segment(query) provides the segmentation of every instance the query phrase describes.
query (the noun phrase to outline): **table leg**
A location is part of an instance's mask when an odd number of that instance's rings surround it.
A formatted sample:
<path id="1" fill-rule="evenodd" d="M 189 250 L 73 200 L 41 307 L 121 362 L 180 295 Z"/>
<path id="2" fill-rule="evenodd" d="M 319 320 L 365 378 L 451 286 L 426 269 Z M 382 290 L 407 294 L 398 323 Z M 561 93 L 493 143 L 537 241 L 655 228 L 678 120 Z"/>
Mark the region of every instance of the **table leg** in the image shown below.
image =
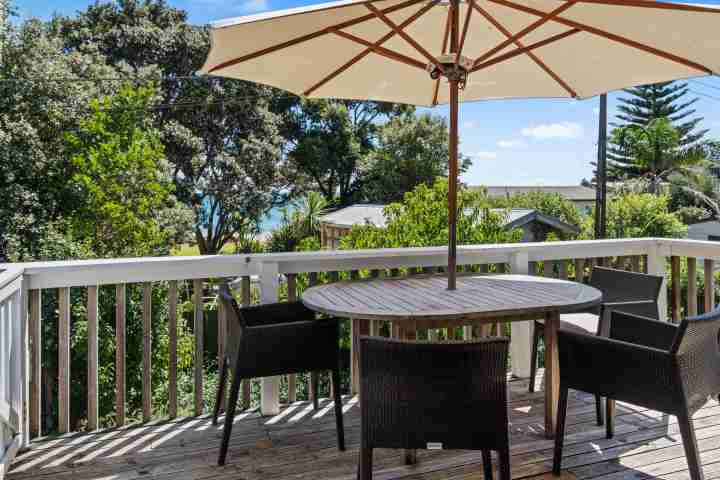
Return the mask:
<path id="1" fill-rule="evenodd" d="M 351 382 L 351 394 L 359 394 L 359 345 L 358 341 L 360 335 L 368 335 L 370 332 L 369 320 L 355 319 L 351 319 Z"/>
<path id="2" fill-rule="evenodd" d="M 557 412 L 559 396 L 559 363 L 558 340 L 558 332 L 560 321 L 560 317 L 558 312 L 548 312 L 545 316 L 545 326 L 544 330 L 545 352 L 545 426 L 547 438 L 553 438 L 556 432 L 557 418 Z"/>

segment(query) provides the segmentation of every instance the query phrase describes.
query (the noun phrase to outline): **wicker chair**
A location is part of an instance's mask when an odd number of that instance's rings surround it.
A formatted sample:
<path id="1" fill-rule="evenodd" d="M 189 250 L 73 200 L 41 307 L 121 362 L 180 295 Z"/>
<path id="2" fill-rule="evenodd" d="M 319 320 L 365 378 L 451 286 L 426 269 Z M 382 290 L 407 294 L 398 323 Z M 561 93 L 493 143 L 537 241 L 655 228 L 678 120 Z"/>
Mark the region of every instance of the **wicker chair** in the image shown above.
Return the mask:
<path id="1" fill-rule="evenodd" d="M 453 342 L 437 343 L 394 340 L 364 336 L 359 338 L 360 372 L 361 443 L 358 476 L 359 480 L 371 480 L 372 474 L 373 448 L 415 449 L 481 449 L 486 480 L 492 479 L 491 449 L 498 451 L 500 476 L 502 480 L 510 480 L 510 465 L 507 405 L 506 401 L 508 342 L 506 338 L 483 339 L 471 342 Z"/>
<path id="2" fill-rule="evenodd" d="M 220 376 L 212 424 L 216 424 L 230 365 L 234 374 L 227 406 L 223 437 L 217 465 L 224 465 L 227 453 L 241 383 L 242 379 L 306 372 L 331 371 L 334 387 L 334 401 L 338 446 L 341 451 L 345 449 L 339 373 L 339 325 L 336 319 L 315 320 L 315 313 L 299 302 L 276 303 L 240 308 L 227 287 L 224 283 L 219 290 L 219 300 L 223 302 L 228 316 L 229 332 L 225 358 L 220 369 Z M 318 409 L 317 398 L 313 407 Z M 312 381 L 317 382 L 315 374 Z"/>
<path id="3" fill-rule="evenodd" d="M 560 473 L 568 394 L 570 388 L 607 397 L 607 437 L 612 437 L 614 433 L 613 411 L 616 399 L 677 416 L 692 480 L 702 480 L 703 476 L 694 429 L 691 420 L 693 413 L 703 406 L 709 398 L 720 393 L 720 308 L 705 315 L 684 319 L 679 326 L 620 312 L 612 312 L 609 338 L 565 331 L 559 331 L 560 373 L 560 393 L 558 421 L 553 470 L 556 475 Z"/>
<path id="4" fill-rule="evenodd" d="M 570 331 L 607 335 L 607 326 L 600 320 L 612 311 L 621 311 L 635 314 L 654 319 L 659 319 L 657 301 L 663 281 L 662 277 L 621 270 L 599 267 L 594 267 L 589 284 L 603 292 L 603 302 L 599 307 L 595 307 L 587 311 L 561 315 L 560 329 Z M 544 320 L 535 320 L 534 325 L 533 345 L 531 357 L 531 376 L 529 386 L 529 393 L 535 392 L 535 386 L 538 358 L 539 343 L 544 336 Z M 603 416 L 602 399 L 596 397 L 597 425 L 603 425 Z"/>

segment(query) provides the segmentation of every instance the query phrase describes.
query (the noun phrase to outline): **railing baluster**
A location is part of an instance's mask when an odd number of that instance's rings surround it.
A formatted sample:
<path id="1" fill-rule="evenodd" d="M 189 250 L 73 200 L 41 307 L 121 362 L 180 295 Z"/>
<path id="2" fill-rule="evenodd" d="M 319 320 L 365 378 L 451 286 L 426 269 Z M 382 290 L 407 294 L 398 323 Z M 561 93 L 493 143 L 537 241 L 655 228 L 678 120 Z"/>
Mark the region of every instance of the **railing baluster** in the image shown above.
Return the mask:
<path id="1" fill-rule="evenodd" d="M 715 293 L 714 261 L 711 259 L 704 259 L 704 300 L 705 312 L 709 312 L 714 309 L 715 304 L 714 291 Z"/>
<path id="2" fill-rule="evenodd" d="M 697 315 L 697 285 L 696 262 L 696 258 L 692 257 L 687 257 L 687 276 L 688 280 L 687 301 L 687 316 L 693 316 Z"/>
<path id="3" fill-rule="evenodd" d="M 310 381 L 308 387 L 308 398 L 311 402 L 315 402 L 319 395 L 319 392 L 316 391 L 315 386 L 318 385 L 316 378 L 318 374 L 314 372 L 310 372 Z M 314 286 L 318 284 L 318 276 L 317 272 L 309 272 L 309 285 L 310 287 Z"/>
<path id="4" fill-rule="evenodd" d="M 559 260 L 557 261 L 559 273 L 558 274 L 558 278 L 559 278 L 563 280 L 567 280 L 568 278 L 567 260 Z"/>
<path id="5" fill-rule="evenodd" d="M 543 276 L 546 277 L 551 278 L 555 278 L 555 273 L 554 269 L 555 265 L 555 261 L 551 260 L 546 260 L 544 263 Z"/>
<path id="6" fill-rule="evenodd" d="M 339 272 L 337 271 L 333 271 L 329 272 L 329 281 L 331 282 L 335 282 L 339 281 Z"/>
<path id="7" fill-rule="evenodd" d="M 204 359 L 204 319 L 203 296 L 203 281 L 196 278 L 193 282 L 194 304 L 194 336 L 195 340 L 194 357 L 194 411 L 195 415 L 201 415 L 203 412 L 203 389 Z"/>
<path id="8" fill-rule="evenodd" d="M 177 315 L 178 293 L 178 284 L 177 280 L 169 281 L 168 303 L 168 325 L 169 347 L 169 372 L 168 411 L 169 417 L 173 418 L 177 417 Z"/>
<path id="9" fill-rule="evenodd" d="M 637 255 L 633 255 L 631 259 L 632 271 L 635 272 L 641 272 L 641 256 Z"/>
<path id="10" fill-rule="evenodd" d="M 143 422 L 147 422 L 151 420 L 152 416 L 152 284 L 146 281 L 143 285 L 143 306 L 142 310 L 143 330 L 143 353 L 142 392 L 142 408 Z"/>
<path id="11" fill-rule="evenodd" d="M 126 381 L 126 367 L 125 369 L 126 349 L 126 284 L 116 284 L 116 329 L 115 333 L 116 341 L 116 368 L 115 372 L 116 376 L 116 424 L 120 426 L 124 425 L 126 420 L 125 411 Z"/>
<path id="12" fill-rule="evenodd" d="M 680 274 L 680 257 L 676 256 L 671 256 L 671 319 L 673 323 L 678 323 L 681 316 L 681 292 L 680 285 L 681 281 Z"/>
<path id="13" fill-rule="evenodd" d="M 297 293 L 297 278 L 296 274 L 286 274 L 287 284 L 287 296 L 289 302 L 294 302 L 298 300 Z M 295 402 L 297 398 L 297 374 L 290 374 L 287 379 L 288 383 L 288 402 L 291 403 Z"/>
<path id="14" fill-rule="evenodd" d="M 70 431 L 70 321 L 70 287 L 58 288 L 58 309 L 59 313 L 58 322 L 58 431 L 61 433 L 66 433 Z"/>
<path id="15" fill-rule="evenodd" d="M 92 431 L 98 429 L 98 326 L 98 286 L 87 286 L 87 338 L 88 344 L 87 363 L 87 415 L 88 429 Z"/>
<path id="16" fill-rule="evenodd" d="M 241 280 L 241 302 L 243 306 L 250 306 L 252 302 L 251 278 L 248 276 L 243 276 Z M 246 379 L 242 381 L 242 403 L 245 408 L 250 408 L 251 404 L 251 395 L 252 379 Z"/>
<path id="17" fill-rule="evenodd" d="M 585 259 L 581 258 L 574 259 L 575 273 L 575 281 L 583 284 L 585 275 L 584 274 Z"/>
<path id="18" fill-rule="evenodd" d="M 29 418 L 30 434 L 31 438 L 42 435 L 42 420 L 41 407 L 42 403 L 41 399 L 42 395 L 42 292 L 38 289 L 29 290 L 29 330 L 30 352 L 30 380 L 29 403 Z"/>

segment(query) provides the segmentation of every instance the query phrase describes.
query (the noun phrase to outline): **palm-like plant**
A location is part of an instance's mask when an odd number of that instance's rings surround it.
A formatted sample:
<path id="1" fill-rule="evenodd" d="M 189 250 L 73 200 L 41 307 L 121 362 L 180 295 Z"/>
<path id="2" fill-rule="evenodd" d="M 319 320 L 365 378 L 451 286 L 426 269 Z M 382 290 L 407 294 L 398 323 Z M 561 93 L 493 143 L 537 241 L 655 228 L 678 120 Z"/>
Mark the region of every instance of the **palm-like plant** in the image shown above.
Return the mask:
<path id="1" fill-rule="evenodd" d="M 646 185 L 646 190 L 650 193 L 659 194 L 662 183 L 668 181 L 670 176 L 679 174 L 685 176 L 696 175 L 708 168 L 707 152 L 702 144 L 683 146 L 680 134 L 667 118 L 659 118 L 653 120 L 645 126 L 637 125 L 629 125 L 615 129 L 612 134 L 611 141 L 627 160 L 612 160 L 609 165 L 612 175 L 616 178 L 624 180 L 639 180 Z"/>
<path id="2" fill-rule="evenodd" d="M 313 236 L 318 235 L 320 228 L 320 218 L 327 212 L 328 203 L 324 196 L 318 192 L 310 191 L 300 200 L 296 203 L 295 222 L 301 231 L 303 237 Z"/>

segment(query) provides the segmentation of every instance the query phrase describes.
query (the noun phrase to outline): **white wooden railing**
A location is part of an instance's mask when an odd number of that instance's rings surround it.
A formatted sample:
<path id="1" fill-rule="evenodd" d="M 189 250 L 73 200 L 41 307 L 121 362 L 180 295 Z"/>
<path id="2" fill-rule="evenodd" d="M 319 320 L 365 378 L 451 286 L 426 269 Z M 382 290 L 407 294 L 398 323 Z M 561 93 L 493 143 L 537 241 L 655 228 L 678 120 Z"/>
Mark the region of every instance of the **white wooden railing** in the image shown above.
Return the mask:
<path id="1" fill-rule="evenodd" d="M 171 418 L 177 415 L 177 341 L 178 291 L 192 291 L 195 346 L 194 361 L 194 412 L 199 415 L 203 410 L 204 320 L 210 282 L 220 279 L 237 279 L 239 297 L 243 304 L 297 299 L 300 294 L 300 285 L 370 276 L 409 275 L 436 271 L 446 265 L 446 249 L 442 247 L 189 257 L 176 257 L 46 262 L 0 265 L 0 339 L 0 430 L 4 454 L 12 454 L 14 446 L 41 434 L 41 410 L 42 296 L 58 294 L 58 358 L 57 431 L 64 433 L 74 428 L 70 423 L 70 289 L 87 289 L 88 352 L 87 429 L 98 429 L 98 299 L 100 286 L 114 286 L 116 299 L 115 318 L 116 349 L 115 420 L 118 425 L 126 423 L 126 285 L 142 284 L 143 351 L 142 418 L 148 422 L 157 410 L 152 403 L 152 359 L 151 310 L 162 306 L 152 304 L 152 290 L 160 282 L 167 282 L 168 293 L 169 375 L 168 381 L 169 401 L 166 411 Z M 669 288 L 661 291 L 660 312 L 670 311 L 672 320 L 698 311 L 698 292 L 695 281 L 689 281 L 686 302 L 681 298 L 679 277 L 682 256 L 692 277 L 697 270 L 697 258 L 702 258 L 706 274 L 704 311 L 714 306 L 713 261 L 720 258 L 720 243 L 664 239 L 623 239 L 614 240 L 460 246 L 457 263 L 466 271 L 527 273 L 583 280 L 598 262 L 665 276 L 670 280 Z M 531 322 L 512 323 L 512 368 L 515 376 L 529 376 Z M 266 413 L 277 412 L 280 403 L 279 378 L 262 379 L 261 409 Z M 222 354 L 225 336 L 225 315 L 221 310 L 218 314 L 218 353 Z M 286 401 L 296 400 L 295 377 L 290 376 Z M 485 334 L 468 328 L 462 331 L 465 336 Z M 250 392 L 247 385 L 243 390 L 243 401 L 249 401 Z M 352 323 L 355 334 L 359 324 Z M 667 309 L 668 291 L 671 307 Z"/>

